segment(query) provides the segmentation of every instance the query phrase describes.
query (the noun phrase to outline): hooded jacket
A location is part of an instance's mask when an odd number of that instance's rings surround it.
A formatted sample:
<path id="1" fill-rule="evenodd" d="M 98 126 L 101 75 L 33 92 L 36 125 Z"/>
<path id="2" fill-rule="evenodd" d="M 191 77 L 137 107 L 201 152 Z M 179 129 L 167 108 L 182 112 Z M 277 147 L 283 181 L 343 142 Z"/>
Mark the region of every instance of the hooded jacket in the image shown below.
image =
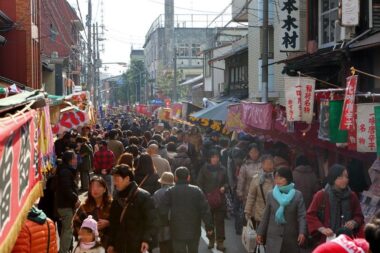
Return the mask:
<path id="1" fill-rule="evenodd" d="M 12 251 L 12 253 L 32 253 L 36 252 L 43 253 L 45 252 L 50 253 L 57 253 L 58 250 L 55 225 L 54 225 L 53 221 L 48 218 L 47 217 L 44 212 L 40 210 L 35 207 L 32 207 L 22 228 L 19 234 L 16 242 Z"/>

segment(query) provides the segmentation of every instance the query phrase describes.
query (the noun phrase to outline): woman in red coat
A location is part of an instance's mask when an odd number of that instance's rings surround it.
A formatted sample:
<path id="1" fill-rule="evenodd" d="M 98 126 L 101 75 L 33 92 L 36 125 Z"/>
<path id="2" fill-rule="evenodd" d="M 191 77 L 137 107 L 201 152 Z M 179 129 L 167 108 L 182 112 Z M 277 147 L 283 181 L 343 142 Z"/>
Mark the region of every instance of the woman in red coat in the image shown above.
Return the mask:
<path id="1" fill-rule="evenodd" d="M 354 235 L 358 233 L 359 229 L 363 224 L 363 216 L 359 201 L 355 193 L 351 191 L 348 185 L 349 180 L 347 171 L 345 167 L 341 165 L 335 164 L 330 168 L 327 180 L 328 182 L 324 189 L 317 192 L 314 196 L 306 215 L 309 233 L 315 238 L 319 239 L 319 244 L 325 241 L 326 237 L 330 237 L 337 233 L 338 230 L 347 229 Z"/>

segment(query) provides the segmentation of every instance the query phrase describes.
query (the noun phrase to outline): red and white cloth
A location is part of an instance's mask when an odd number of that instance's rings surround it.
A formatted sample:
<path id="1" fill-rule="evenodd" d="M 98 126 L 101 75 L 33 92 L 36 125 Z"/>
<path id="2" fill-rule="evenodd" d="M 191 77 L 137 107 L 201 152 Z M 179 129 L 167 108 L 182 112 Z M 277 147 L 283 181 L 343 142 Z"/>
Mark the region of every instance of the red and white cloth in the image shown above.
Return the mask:
<path id="1" fill-rule="evenodd" d="M 314 253 L 368 253 L 369 251 L 369 243 L 364 239 L 353 239 L 345 235 L 341 235 L 336 238 L 332 240 L 317 247 L 313 252 Z"/>

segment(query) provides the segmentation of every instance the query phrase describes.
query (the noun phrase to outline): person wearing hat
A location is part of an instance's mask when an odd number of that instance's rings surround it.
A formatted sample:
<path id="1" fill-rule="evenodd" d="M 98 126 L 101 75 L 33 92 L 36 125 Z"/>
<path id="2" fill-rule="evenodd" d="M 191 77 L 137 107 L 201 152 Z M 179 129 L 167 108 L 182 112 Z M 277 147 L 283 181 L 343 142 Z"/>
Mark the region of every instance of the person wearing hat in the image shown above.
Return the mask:
<path id="1" fill-rule="evenodd" d="M 370 248 L 369 243 L 364 239 L 353 239 L 346 235 L 342 234 L 336 238 L 319 246 L 315 249 L 314 249 L 313 253 L 349 253 L 353 252 L 364 253 L 368 253 Z"/>
<path id="2" fill-rule="evenodd" d="M 166 215 L 166 217 L 159 217 L 159 230 L 158 239 L 159 243 L 160 253 L 171 253 L 172 251 L 172 243 L 170 239 L 170 233 L 169 222 Z M 158 208 L 158 207 L 162 202 L 163 197 L 165 193 L 170 187 L 174 185 L 174 177 L 173 173 L 169 172 L 164 172 L 158 180 L 159 184 L 160 182 L 161 186 L 162 187 L 153 194 L 153 198 L 155 203 L 155 207 Z"/>
<path id="3" fill-rule="evenodd" d="M 78 236 L 79 240 L 77 245 L 74 251 L 72 252 L 77 253 L 105 253 L 105 249 L 101 246 L 99 234 L 98 230 L 97 221 L 93 219 L 93 218 L 90 214 L 83 222 L 79 231 L 79 235 Z"/>

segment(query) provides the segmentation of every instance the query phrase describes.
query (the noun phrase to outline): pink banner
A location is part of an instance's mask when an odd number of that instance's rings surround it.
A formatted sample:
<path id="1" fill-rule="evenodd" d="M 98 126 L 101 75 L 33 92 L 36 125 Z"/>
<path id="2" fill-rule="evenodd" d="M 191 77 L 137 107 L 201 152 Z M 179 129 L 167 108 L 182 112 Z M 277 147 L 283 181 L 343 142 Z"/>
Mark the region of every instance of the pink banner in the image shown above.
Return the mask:
<path id="1" fill-rule="evenodd" d="M 355 96 L 356 91 L 358 76 L 356 75 L 352 76 L 351 76 L 346 79 L 346 86 L 345 97 L 343 106 L 342 115 L 339 128 L 341 129 L 339 130 L 349 130 L 354 129 L 354 120 L 355 110 L 354 112 Z"/>
<path id="2" fill-rule="evenodd" d="M 252 127 L 261 129 L 266 130 L 270 130 L 272 127 L 272 116 L 273 108 L 272 104 L 266 103 L 242 103 L 243 110 L 243 114 L 242 121 L 247 125 Z"/>

